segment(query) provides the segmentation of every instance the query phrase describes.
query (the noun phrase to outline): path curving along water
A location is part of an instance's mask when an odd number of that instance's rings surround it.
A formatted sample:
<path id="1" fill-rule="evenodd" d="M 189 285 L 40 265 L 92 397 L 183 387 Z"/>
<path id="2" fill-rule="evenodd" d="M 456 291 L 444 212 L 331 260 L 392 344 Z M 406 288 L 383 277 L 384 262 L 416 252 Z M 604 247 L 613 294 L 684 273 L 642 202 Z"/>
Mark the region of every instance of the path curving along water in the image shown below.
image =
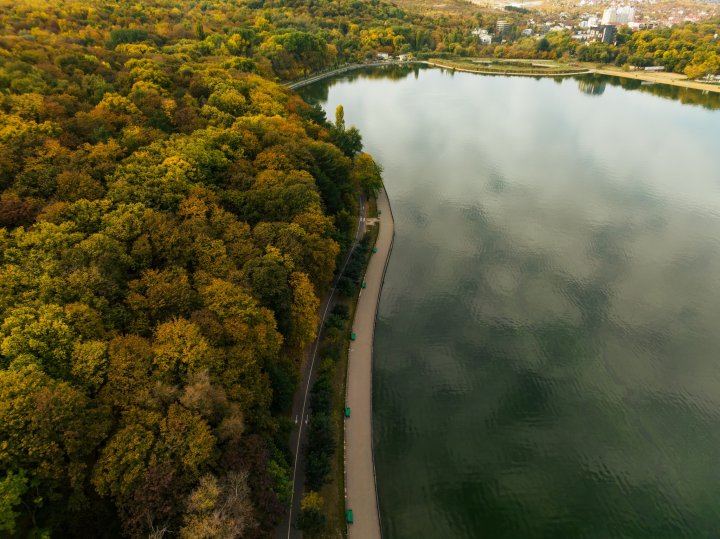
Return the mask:
<path id="1" fill-rule="evenodd" d="M 380 226 L 376 244 L 377 252 L 372 255 L 365 276 L 366 288 L 362 290 L 358 302 L 353 325 L 356 340 L 351 342 L 348 362 L 346 392 L 346 406 L 350 408 L 351 414 L 345 421 L 345 444 L 346 508 L 353 511 L 353 523 L 348 525 L 348 537 L 360 539 L 379 539 L 382 535 L 377 495 L 373 448 L 372 421 L 372 377 L 373 343 L 376 317 L 384 278 L 394 238 L 394 222 L 387 194 L 383 188 L 377 200 Z"/>
<path id="2" fill-rule="evenodd" d="M 283 84 L 290 90 L 295 90 L 322 80 L 336 76 L 347 72 L 365 68 L 379 67 L 391 65 L 400 65 L 425 64 L 425 62 L 419 61 L 409 61 L 387 60 L 379 62 L 373 62 L 348 64 L 338 68 L 314 74 L 304 78 Z"/>

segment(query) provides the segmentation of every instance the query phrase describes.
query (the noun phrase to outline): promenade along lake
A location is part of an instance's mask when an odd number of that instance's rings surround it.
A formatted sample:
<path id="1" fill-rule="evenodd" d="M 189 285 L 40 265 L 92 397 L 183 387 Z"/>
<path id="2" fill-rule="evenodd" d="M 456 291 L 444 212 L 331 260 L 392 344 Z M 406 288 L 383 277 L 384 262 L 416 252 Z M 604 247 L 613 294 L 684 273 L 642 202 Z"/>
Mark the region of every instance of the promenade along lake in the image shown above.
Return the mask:
<path id="1" fill-rule="evenodd" d="M 406 68 L 358 72 L 302 89 L 307 100 L 320 103 L 332 119 L 336 105 L 344 105 L 346 122 L 361 129 L 366 149 L 381 163 L 395 218 L 396 235 L 380 305 L 374 356 L 374 448 L 383 531 L 386 539 L 453 538 L 523 539 L 720 538 L 720 103 L 717 96 L 593 77 L 560 80 L 477 76 L 434 69 Z"/>

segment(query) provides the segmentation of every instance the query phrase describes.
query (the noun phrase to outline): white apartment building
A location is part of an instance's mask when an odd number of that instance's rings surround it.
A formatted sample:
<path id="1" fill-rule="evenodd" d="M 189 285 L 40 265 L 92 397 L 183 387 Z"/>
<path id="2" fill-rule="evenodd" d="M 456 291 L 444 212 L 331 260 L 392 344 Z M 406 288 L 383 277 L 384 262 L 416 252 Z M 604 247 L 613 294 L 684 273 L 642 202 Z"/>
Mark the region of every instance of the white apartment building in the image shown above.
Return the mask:
<path id="1" fill-rule="evenodd" d="M 635 12 L 635 8 L 628 6 L 621 7 L 610 7 L 605 10 L 601 21 L 601 25 L 612 25 L 610 24 L 622 25 L 634 22 Z"/>

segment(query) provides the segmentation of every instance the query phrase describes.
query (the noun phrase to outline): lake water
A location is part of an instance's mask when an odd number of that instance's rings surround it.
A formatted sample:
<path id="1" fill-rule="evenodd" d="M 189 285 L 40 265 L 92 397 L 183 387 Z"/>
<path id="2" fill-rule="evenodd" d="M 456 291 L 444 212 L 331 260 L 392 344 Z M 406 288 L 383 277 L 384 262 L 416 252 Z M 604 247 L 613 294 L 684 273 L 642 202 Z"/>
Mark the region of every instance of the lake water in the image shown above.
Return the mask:
<path id="1" fill-rule="evenodd" d="M 375 454 L 383 530 L 386 539 L 453 538 L 525 539 L 636 538 L 720 538 L 720 103 L 719 96 L 659 87 L 623 88 L 615 80 L 595 78 L 557 80 L 479 76 L 430 68 L 363 71 L 304 88 L 305 98 L 319 102 L 333 118 L 336 105 L 344 104 L 346 123 L 360 127 L 367 150 L 381 163 L 396 222 L 396 239 L 382 296 L 376 333 L 374 373 Z"/>

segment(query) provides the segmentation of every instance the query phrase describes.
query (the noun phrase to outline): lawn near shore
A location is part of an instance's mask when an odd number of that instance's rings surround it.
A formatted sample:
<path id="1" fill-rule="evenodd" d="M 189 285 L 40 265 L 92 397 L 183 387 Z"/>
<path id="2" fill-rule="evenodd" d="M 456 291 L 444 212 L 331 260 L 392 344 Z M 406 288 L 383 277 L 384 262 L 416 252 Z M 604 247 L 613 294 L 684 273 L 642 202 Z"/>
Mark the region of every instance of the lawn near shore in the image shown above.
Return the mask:
<path id="1" fill-rule="evenodd" d="M 488 58 L 463 58 L 448 59 L 429 59 L 427 63 L 434 66 L 481 74 L 515 75 L 530 76 L 560 76 L 580 74 L 590 72 L 588 68 L 576 63 L 572 64 L 543 60 L 508 59 Z"/>
<path id="2" fill-rule="evenodd" d="M 593 63 L 591 68 L 589 64 L 585 64 L 592 72 L 600 74 L 625 78 L 633 79 L 661 84 L 665 84 L 682 87 L 700 90 L 720 93 L 720 84 L 716 84 L 690 80 L 683 74 L 664 72 L 628 71 L 621 68 L 610 65 L 597 66 Z"/>

